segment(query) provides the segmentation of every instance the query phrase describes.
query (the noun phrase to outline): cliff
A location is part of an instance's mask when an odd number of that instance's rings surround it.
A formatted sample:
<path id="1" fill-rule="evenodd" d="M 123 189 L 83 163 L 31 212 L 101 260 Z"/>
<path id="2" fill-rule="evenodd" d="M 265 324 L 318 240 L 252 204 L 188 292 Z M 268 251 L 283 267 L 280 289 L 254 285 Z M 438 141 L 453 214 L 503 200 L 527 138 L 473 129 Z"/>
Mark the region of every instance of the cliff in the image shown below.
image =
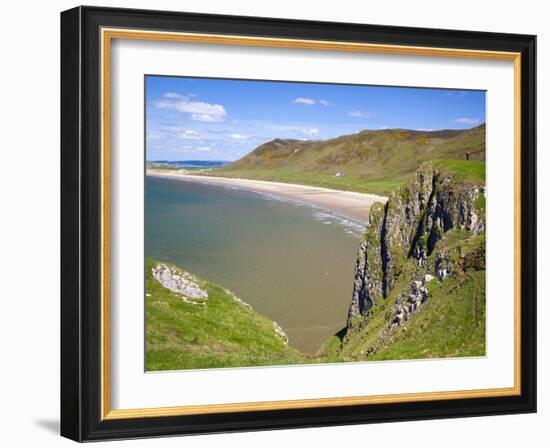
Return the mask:
<path id="1" fill-rule="evenodd" d="M 485 191 L 482 185 L 457 180 L 458 177 L 436 168 L 430 163 L 423 163 L 417 171 L 414 180 L 391 194 L 386 204 L 378 204 L 372 208 L 362 243 L 358 251 L 352 300 L 347 319 L 346 334 L 342 341 L 342 354 L 363 357 L 383 356 L 399 340 L 404 346 L 400 353 L 393 354 L 398 357 L 462 356 L 466 354 L 482 354 L 484 347 L 485 251 Z M 458 340 L 464 347 L 439 348 L 440 355 L 425 348 L 435 342 L 429 338 L 444 337 L 461 335 Z M 429 335 L 434 329 L 427 331 L 428 320 L 442 321 L 448 318 L 454 322 L 447 328 L 439 328 L 441 334 Z M 416 339 L 410 334 L 404 335 L 408 328 L 418 326 L 416 320 L 425 326 Z M 407 349 L 416 344 L 426 353 L 414 353 Z M 429 309 L 423 319 L 415 318 L 424 308 Z M 476 337 L 475 341 L 468 341 L 469 337 Z M 449 300 L 452 304 L 443 306 Z M 446 315 L 455 312 L 456 316 Z"/>

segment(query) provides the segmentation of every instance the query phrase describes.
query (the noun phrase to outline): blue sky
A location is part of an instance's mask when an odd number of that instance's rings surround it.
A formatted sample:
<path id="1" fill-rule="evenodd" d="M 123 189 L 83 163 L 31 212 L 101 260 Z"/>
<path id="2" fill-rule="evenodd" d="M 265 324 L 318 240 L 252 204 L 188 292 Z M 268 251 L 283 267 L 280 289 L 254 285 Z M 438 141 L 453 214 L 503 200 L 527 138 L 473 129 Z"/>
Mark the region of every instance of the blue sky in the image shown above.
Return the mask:
<path id="1" fill-rule="evenodd" d="M 235 160 L 251 151 L 259 145 L 275 138 L 292 138 L 306 140 L 328 139 L 369 129 L 401 128 L 423 130 L 456 129 L 470 128 L 485 122 L 485 91 L 474 91 L 303 83 L 259 81 L 224 80 L 216 79 L 146 76 L 146 146 L 147 160 Z"/>

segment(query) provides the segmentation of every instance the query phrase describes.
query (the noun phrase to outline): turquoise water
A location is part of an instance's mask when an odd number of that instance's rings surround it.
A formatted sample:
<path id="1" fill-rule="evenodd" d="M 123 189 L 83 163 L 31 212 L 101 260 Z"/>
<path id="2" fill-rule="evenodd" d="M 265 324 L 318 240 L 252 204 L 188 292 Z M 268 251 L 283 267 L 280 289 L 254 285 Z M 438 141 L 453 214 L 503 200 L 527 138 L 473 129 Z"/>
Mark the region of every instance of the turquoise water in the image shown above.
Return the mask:
<path id="1" fill-rule="evenodd" d="M 218 186 L 147 176 L 146 181 L 145 252 L 148 257 L 173 263 L 208 280 L 219 284 L 231 290 L 260 313 L 279 323 L 288 335 L 291 345 L 306 353 L 314 354 L 328 338 L 344 327 L 352 292 L 356 251 L 363 228 L 360 224 L 322 210 L 261 194 Z"/>

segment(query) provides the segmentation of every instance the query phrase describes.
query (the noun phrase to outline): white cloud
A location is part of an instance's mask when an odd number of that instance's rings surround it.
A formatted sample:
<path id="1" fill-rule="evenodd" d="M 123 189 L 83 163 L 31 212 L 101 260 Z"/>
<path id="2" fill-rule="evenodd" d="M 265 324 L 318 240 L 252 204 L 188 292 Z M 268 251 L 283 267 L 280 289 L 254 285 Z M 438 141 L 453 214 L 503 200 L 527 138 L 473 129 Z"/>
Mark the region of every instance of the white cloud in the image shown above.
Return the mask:
<path id="1" fill-rule="evenodd" d="M 305 106 L 308 106 L 316 104 L 316 101 L 310 98 L 300 97 L 297 98 L 292 101 L 296 104 L 301 104 Z"/>
<path id="2" fill-rule="evenodd" d="M 210 152 L 211 150 L 211 148 L 207 146 L 202 146 L 204 147 L 198 147 L 194 149 L 195 151 L 202 152 Z"/>
<path id="3" fill-rule="evenodd" d="M 309 137 L 314 137 L 319 135 L 320 130 L 317 128 L 304 128 L 300 130 L 303 134 Z"/>
<path id="4" fill-rule="evenodd" d="M 293 100 L 293 103 L 297 104 L 301 104 L 305 106 L 309 106 L 317 104 L 324 106 L 330 106 L 334 104 L 325 99 L 315 100 L 311 98 L 303 97 L 298 97 Z"/>
<path id="5" fill-rule="evenodd" d="M 453 123 L 464 124 L 468 125 L 472 125 L 476 124 L 480 122 L 480 119 L 476 118 L 464 117 L 460 117 L 453 120 Z"/>
<path id="6" fill-rule="evenodd" d="M 197 121 L 210 122 L 220 122 L 224 120 L 225 112 L 223 114 L 213 113 L 215 114 L 207 113 L 195 113 L 191 114 L 192 121 L 193 120 Z"/>
<path id="7" fill-rule="evenodd" d="M 168 92 L 164 94 L 163 97 L 171 99 L 180 99 L 187 100 L 188 98 L 189 97 L 178 94 L 174 92 Z"/>
<path id="8" fill-rule="evenodd" d="M 179 134 L 182 139 L 197 139 L 198 133 L 198 132 L 191 130 L 186 130 Z"/>
<path id="9" fill-rule="evenodd" d="M 179 112 L 191 114 L 191 119 L 198 121 L 215 122 L 223 121 L 226 115 L 225 109 L 222 105 L 196 101 L 189 101 L 188 98 L 169 92 L 170 95 L 167 100 L 157 101 L 153 104 L 158 108 L 175 110 Z M 163 95 L 166 97 L 167 94 Z"/>
<path id="10" fill-rule="evenodd" d="M 358 110 L 354 111 L 351 111 L 346 114 L 351 117 L 362 118 L 371 118 L 377 115 L 377 113 L 375 112 L 363 111 Z"/>
<path id="11" fill-rule="evenodd" d="M 238 133 L 229 134 L 231 135 L 229 136 L 233 139 L 239 140 L 243 140 L 247 139 L 247 136 Z"/>

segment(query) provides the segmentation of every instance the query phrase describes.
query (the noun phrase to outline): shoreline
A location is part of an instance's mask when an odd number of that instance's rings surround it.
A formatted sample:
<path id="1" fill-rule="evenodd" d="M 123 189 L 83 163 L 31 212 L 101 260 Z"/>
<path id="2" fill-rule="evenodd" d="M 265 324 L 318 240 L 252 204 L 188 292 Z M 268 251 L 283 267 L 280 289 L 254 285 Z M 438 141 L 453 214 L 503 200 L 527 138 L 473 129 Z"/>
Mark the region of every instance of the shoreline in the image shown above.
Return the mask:
<path id="1" fill-rule="evenodd" d="M 387 197 L 372 194 L 330 189 L 328 188 L 269 181 L 235 178 L 229 178 L 210 176 L 204 176 L 186 173 L 173 173 L 155 170 L 147 170 L 145 175 L 189 182 L 197 182 L 205 184 L 221 186 L 246 190 L 254 192 L 272 195 L 336 212 L 343 215 L 363 222 L 367 220 L 371 206 L 376 202 L 387 202 Z"/>

